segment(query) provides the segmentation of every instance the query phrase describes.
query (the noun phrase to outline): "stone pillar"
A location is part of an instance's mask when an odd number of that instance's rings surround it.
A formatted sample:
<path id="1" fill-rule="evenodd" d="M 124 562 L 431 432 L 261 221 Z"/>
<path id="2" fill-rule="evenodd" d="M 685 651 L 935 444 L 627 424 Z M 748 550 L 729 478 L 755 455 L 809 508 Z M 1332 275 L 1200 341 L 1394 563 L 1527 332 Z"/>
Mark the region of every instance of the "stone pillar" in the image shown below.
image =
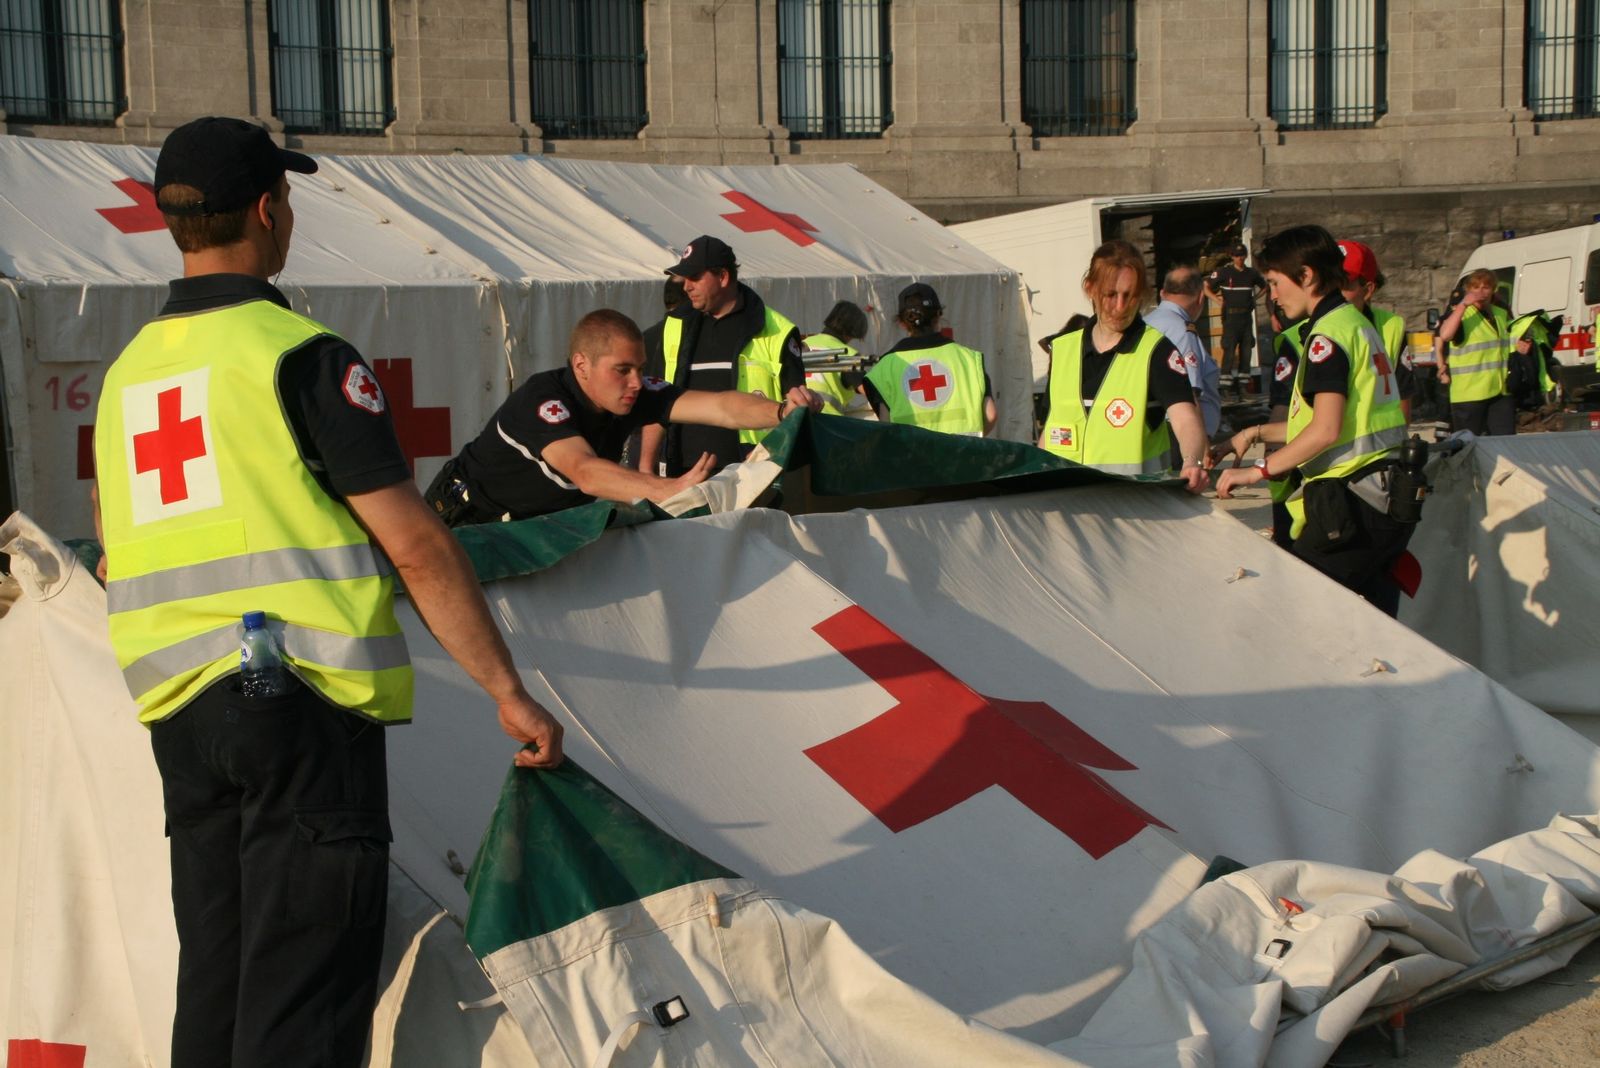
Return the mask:
<path id="1" fill-rule="evenodd" d="M 737 3 L 709 3 L 704 0 L 650 0 L 646 10 L 646 33 L 649 44 L 650 123 L 641 134 L 647 152 L 667 163 L 772 163 L 776 122 L 765 123 L 771 94 L 770 114 L 776 115 L 776 77 L 768 69 L 776 63 L 774 0 Z"/>
<path id="2" fill-rule="evenodd" d="M 517 90 L 512 83 L 519 33 L 515 12 L 519 5 L 501 0 L 394 0 L 390 6 L 394 99 L 397 118 L 388 131 L 389 150 L 397 152 L 522 152 L 529 132 L 515 120 Z M 304 137 L 305 147 L 329 150 L 372 151 L 371 138 Z M 520 22 L 520 46 L 524 60 L 527 49 L 526 19 Z"/>

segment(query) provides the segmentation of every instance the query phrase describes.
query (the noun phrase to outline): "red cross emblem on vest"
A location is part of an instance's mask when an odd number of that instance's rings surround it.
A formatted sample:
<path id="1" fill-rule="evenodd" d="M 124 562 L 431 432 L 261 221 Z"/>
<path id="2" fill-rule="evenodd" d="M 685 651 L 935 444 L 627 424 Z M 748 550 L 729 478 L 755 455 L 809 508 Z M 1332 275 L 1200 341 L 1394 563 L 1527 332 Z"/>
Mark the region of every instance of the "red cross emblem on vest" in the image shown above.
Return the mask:
<path id="1" fill-rule="evenodd" d="M 935 360 L 913 363 L 904 373 L 903 384 L 909 399 L 919 407 L 928 408 L 939 406 L 947 401 L 951 393 L 951 373 L 945 365 Z"/>
<path id="2" fill-rule="evenodd" d="M 805 750 L 806 756 L 895 834 L 938 816 L 988 788 L 999 787 L 1098 860 L 1149 826 L 1166 827 L 1117 791 L 1097 770 L 1130 771 L 1136 768 L 1046 703 L 995 699 L 979 694 L 858 606 L 850 606 L 815 626 L 813 631 L 893 697 L 895 706 L 852 730 Z"/>
<path id="3" fill-rule="evenodd" d="M 209 369 L 204 368 L 164 379 L 125 387 L 122 392 L 124 431 L 131 462 L 130 492 L 133 522 L 140 524 L 221 505 L 221 491 L 215 455 L 212 451 L 208 422 Z"/>
<path id="4" fill-rule="evenodd" d="M 1111 401 L 1105 410 L 1105 416 L 1108 422 L 1114 427 L 1120 428 L 1126 426 L 1133 417 L 1135 413 L 1134 409 L 1128 401 L 1120 397 Z"/>

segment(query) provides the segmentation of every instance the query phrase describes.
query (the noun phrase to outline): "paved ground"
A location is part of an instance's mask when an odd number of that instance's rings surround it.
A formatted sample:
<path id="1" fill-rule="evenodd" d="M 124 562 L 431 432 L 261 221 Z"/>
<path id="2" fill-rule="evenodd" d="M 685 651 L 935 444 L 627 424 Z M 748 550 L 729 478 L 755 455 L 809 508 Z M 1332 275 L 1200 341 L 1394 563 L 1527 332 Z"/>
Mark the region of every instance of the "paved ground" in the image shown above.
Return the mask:
<path id="1" fill-rule="evenodd" d="M 1421 1009 L 1408 1020 L 1406 1032 L 1407 1057 L 1395 1059 L 1389 1039 L 1374 1029 L 1350 1038 L 1329 1063 L 1336 1068 L 1395 1065 L 1407 1068 L 1574 1068 L 1600 1066 L 1600 941 L 1583 949 L 1566 968 L 1511 991 L 1473 992 Z M 1270 502 L 1265 488 L 1253 487 L 1239 491 L 1238 498 L 1216 504 L 1263 536 L 1270 534 Z M 1260 450 L 1252 450 L 1248 460 L 1254 461 Z"/>

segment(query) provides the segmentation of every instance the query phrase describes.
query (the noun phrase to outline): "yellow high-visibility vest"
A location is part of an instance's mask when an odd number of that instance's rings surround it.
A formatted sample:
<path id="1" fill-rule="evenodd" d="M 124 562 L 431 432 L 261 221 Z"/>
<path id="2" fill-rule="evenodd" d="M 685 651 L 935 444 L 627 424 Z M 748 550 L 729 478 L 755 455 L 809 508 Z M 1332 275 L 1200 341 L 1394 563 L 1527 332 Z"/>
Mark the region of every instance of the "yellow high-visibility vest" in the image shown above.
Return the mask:
<path id="1" fill-rule="evenodd" d="M 1163 474 L 1172 471 L 1173 441 L 1169 426 L 1164 420 L 1152 429 L 1146 419 L 1151 355 L 1165 335 L 1147 324 L 1132 351 L 1117 353 L 1091 404 L 1086 408 L 1082 391 L 1082 354 L 1088 331 L 1084 328 L 1058 337 L 1052 342 L 1048 413 L 1042 443 L 1047 450 L 1075 462 L 1120 475 Z"/>
<path id="2" fill-rule="evenodd" d="M 385 723 L 406 721 L 411 715 L 413 676 L 404 635 L 393 610 L 393 568 L 344 504 L 328 495 L 302 460 L 277 394 L 277 368 L 283 356 L 328 331 L 313 321 L 264 298 L 192 315 L 163 317 L 145 325 L 106 374 L 95 427 L 95 453 L 107 565 L 107 595 L 112 646 L 144 723 L 167 718 L 219 678 L 240 669 L 238 629 L 243 612 L 262 609 L 271 622 L 290 670 L 336 705 Z M 355 384 L 377 393 L 376 381 Z"/>

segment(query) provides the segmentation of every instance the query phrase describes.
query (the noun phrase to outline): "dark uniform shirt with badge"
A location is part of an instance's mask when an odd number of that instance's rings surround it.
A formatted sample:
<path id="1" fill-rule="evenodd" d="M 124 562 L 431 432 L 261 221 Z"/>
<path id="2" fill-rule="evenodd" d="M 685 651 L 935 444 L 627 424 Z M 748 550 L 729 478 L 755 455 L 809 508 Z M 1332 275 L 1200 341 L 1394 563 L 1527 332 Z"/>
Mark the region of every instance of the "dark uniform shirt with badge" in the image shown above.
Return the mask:
<path id="1" fill-rule="evenodd" d="M 1306 365 L 1300 385 L 1300 391 L 1307 404 L 1314 408 L 1316 393 L 1332 393 L 1348 396 L 1351 364 L 1348 353 L 1330 338 L 1316 332 L 1316 325 L 1321 318 L 1346 302 L 1342 294 L 1335 291 L 1323 297 L 1316 306 L 1308 320 L 1300 326 Z"/>
<path id="2" fill-rule="evenodd" d="M 1208 281 L 1214 291 L 1221 295 L 1223 303 L 1222 311 L 1225 316 L 1253 314 L 1257 291 L 1266 288 L 1265 278 L 1252 267 L 1235 268 L 1231 262 L 1210 273 Z"/>
<path id="3" fill-rule="evenodd" d="M 518 519 L 555 512 L 594 500 L 542 459 L 545 448 L 560 440 L 580 436 L 600 459 L 618 463 L 629 436 L 643 425 L 665 423 L 681 390 L 657 378 L 647 378 L 630 412 L 619 416 L 594 407 L 587 401 L 569 366 L 536 374 L 514 390 L 478 436 L 457 456 L 458 473 L 470 490 L 475 522 L 495 521 L 505 515 Z"/>
<path id="4" fill-rule="evenodd" d="M 317 335 L 280 359 L 276 384 L 286 421 L 302 461 L 329 495 L 340 500 L 407 481 L 413 476 L 399 441 L 383 394 L 372 371 L 352 345 L 335 335 Z M 174 280 L 161 316 L 191 315 L 256 300 L 267 300 L 289 310 L 291 304 L 275 286 L 249 275 L 212 274 Z"/>

